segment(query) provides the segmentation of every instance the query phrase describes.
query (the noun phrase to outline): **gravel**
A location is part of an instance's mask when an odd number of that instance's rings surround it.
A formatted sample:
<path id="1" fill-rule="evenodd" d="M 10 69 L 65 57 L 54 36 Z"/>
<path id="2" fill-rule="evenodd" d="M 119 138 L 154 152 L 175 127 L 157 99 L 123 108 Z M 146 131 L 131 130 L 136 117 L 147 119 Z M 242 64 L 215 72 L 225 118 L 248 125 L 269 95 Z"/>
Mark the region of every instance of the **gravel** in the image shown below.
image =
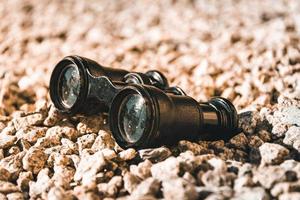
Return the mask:
<path id="1" fill-rule="evenodd" d="M 0 199 L 150 199 L 263 199 L 300 200 L 300 39 L 300 4 L 298 0 L 236 1 L 170 0 L 162 1 L 75 1 L 1 1 L 0 8 Z M 130 149 L 124 150 L 118 146 L 108 129 L 106 115 L 102 113 L 92 116 L 67 116 L 58 112 L 49 99 L 49 78 L 55 64 L 66 55 L 76 54 L 93 59 L 105 66 L 143 72 L 154 68 L 164 73 L 170 81 L 170 85 L 177 85 L 198 101 L 206 101 L 213 96 L 220 95 L 231 100 L 238 110 L 240 132 L 228 141 L 181 141 L 174 145 L 140 150 Z"/>

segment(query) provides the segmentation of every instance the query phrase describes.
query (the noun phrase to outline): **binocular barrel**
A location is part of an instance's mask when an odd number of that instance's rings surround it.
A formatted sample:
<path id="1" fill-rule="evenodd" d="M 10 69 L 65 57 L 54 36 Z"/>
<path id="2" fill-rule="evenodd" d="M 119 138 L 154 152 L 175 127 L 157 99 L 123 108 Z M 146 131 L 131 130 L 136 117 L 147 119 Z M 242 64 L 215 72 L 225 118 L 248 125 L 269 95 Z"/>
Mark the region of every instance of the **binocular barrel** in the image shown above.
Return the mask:
<path id="1" fill-rule="evenodd" d="M 113 82 L 116 87 L 122 87 L 126 84 L 131 83 L 152 85 L 161 89 L 168 88 L 168 82 L 164 75 L 155 70 L 144 73 L 132 73 L 125 70 L 105 67 L 90 59 L 78 56 L 67 56 L 56 65 L 52 73 L 50 81 L 50 97 L 54 104 L 61 112 L 69 114 L 83 113 L 84 114 L 94 114 L 100 112 L 107 112 L 108 110 L 107 102 L 100 101 L 110 95 L 114 95 L 117 90 L 105 90 L 108 92 L 98 93 L 99 87 L 107 87 L 111 85 L 110 82 Z M 101 82 L 100 77 L 107 77 L 109 80 L 105 82 Z"/>
<path id="2" fill-rule="evenodd" d="M 115 97 L 112 103 L 109 115 L 111 130 L 116 140 L 121 147 L 126 148 L 131 147 L 140 148 L 152 146 L 157 146 L 163 144 L 172 144 L 183 139 L 191 140 L 204 139 L 208 140 L 223 139 L 229 138 L 236 130 L 238 125 L 237 118 L 237 113 L 233 105 L 226 99 L 219 97 L 214 98 L 207 102 L 203 103 L 199 103 L 191 97 L 164 93 L 160 90 L 151 86 L 132 85 L 127 87 L 120 91 Z"/>

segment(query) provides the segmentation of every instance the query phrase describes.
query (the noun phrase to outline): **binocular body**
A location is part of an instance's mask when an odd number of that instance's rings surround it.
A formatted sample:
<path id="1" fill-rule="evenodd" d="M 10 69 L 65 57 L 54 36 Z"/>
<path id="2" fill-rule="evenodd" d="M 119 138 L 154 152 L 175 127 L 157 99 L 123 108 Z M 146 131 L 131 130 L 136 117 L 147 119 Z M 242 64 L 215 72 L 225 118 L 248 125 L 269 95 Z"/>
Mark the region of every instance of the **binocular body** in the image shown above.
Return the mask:
<path id="1" fill-rule="evenodd" d="M 100 112 L 108 112 L 110 129 L 117 143 L 123 148 L 142 148 L 162 145 L 165 144 L 173 144 L 182 139 L 193 140 L 203 139 L 207 140 L 224 139 L 228 139 L 236 132 L 238 124 L 237 113 L 231 102 L 226 99 L 220 97 L 212 98 L 209 102 L 200 103 L 188 96 L 179 87 L 170 87 L 167 80 L 164 75 L 157 71 L 149 71 L 145 73 L 131 72 L 120 69 L 115 69 L 104 67 L 89 59 L 77 56 L 68 56 L 59 62 L 54 69 L 50 81 L 50 96 L 55 106 L 62 112 L 70 115 L 78 113 L 87 114 L 94 114 Z"/>

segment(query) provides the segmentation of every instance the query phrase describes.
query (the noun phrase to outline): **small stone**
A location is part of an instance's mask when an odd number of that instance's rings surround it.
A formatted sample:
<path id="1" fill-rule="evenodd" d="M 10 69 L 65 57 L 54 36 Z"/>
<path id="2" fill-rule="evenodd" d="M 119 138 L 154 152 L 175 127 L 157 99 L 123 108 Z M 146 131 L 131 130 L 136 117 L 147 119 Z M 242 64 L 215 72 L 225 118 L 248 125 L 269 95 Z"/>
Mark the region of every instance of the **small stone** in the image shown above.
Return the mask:
<path id="1" fill-rule="evenodd" d="M 99 131 L 103 126 L 103 124 L 104 120 L 102 115 L 98 115 L 100 116 L 93 116 L 85 117 L 82 121 L 78 123 L 77 128 L 77 129 L 81 136 L 82 135 L 90 133 L 98 133 Z"/>
<path id="2" fill-rule="evenodd" d="M 298 182 L 292 182 L 294 183 L 286 182 L 276 183 L 271 189 L 271 192 L 272 196 L 277 197 L 282 194 L 284 193 L 295 192 L 300 192 L 300 183 Z"/>
<path id="3" fill-rule="evenodd" d="M 113 149 L 115 146 L 115 142 L 114 140 L 108 132 L 101 130 L 98 133 L 98 135 L 95 140 L 94 144 L 92 145 L 91 149 L 96 152 L 96 151 L 107 148 L 109 149 Z"/>
<path id="4" fill-rule="evenodd" d="M 58 108 L 57 110 L 53 104 L 51 104 L 50 109 L 48 113 L 48 115 L 44 121 L 44 125 L 49 126 L 53 126 L 58 122 L 64 117 L 59 111 Z"/>
<path id="5" fill-rule="evenodd" d="M 30 181 L 29 184 L 29 194 L 31 198 L 35 198 L 39 196 L 44 192 L 49 191 L 49 190 L 53 185 L 53 180 L 52 182 L 49 176 L 50 171 L 49 168 L 44 168 L 39 172 L 37 176 L 37 180 L 36 182 Z"/>
<path id="6" fill-rule="evenodd" d="M 254 135 L 252 135 L 252 137 L 251 135 L 249 139 L 249 143 L 248 145 L 252 148 L 257 148 L 259 147 L 264 143 L 263 140 L 261 140 L 258 136 Z"/>
<path id="7" fill-rule="evenodd" d="M 207 148 L 204 147 L 196 143 L 190 142 L 191 141 L 181 140 L 183 141 L 179 141 L 178 146 L 179 150 L 182 152 L 187 151 L 187 150 L 191 151 L 196 155 L 203 154 L 208 152 Z"/>
<path id="8" fill-rule="evenodd" d="M 253 182 L 256 183 L 260 183 L 264 188 L 269 189 L 273 187 L 275 183 L 281 182 L 286 180 L 286 175 L 284 169 L 278 166 L 274 166 L 270 165 L 271 166 L 263 167 L 259 167 L 257 171 L 256 170 L 253 176 Z"/>
<path id="9" fill-rule="evenodd" d="M 25 128 L 29 126 L 40 125 L 42 125 L 44 118 L 44 116 L 40 113 L 33 113 L 35 114 L 31 114 L 24 117 L 20 117 L 16 118 L 13 119 L 13 123 L 16 129 L 16 130 L 20 130 L 21 128 Z"/>
<path id="10" fill-rule="evenodd" d="M 197 183 L 196 179 L 195 179 L 191 173 L 187 172 L 186 171 L 182 177 L 183 178 L 192 184 L 196 185 Z"/>
<path id="11" fill-rule="evenodd" d="M 195 186 L 184 179 L 182 178 L 175 178 L 177 179 L 172 179 L 163 181 L 162 184 L 163 195 L 165 199 L 184 200 L 191 200 L 195 199 L 196 200 L 198 198 L 198 194 Z"/>
<path id="12" fill-rule="evenodd" d="M 0 162 L 4 157 L 4 150 L 2 149 L 0 149 Z"/>
<path id="13" fill-rule="evenodd" d="M 271 141 L 272 137 L 272 134 L 269 132 L 265 130 L 261 130 L 257 132 L 258 136 L 262 141 L 267 142 Z"/>
<path id="14" fill-rule="evenodd" d="M 246 112 L 239 114 L 239 127 L 241 127 L 246 134 L 253 134 L 255 130 L 256 126 L 260 119 L 260 116 L 258 112 L 246 111 L 248 112 Z"/>
<path id="15" fill-rule="evenodd" d="M 16 138 L 18 137 L 9 135 L 3 134 L 1 132 L 0 137 L 0 149 L 5 149 L 12 146 L 15 142 L 18 139 Z"/>
<path id="16" fill-rule="evenodd" d="M 165 147 L 160 147 L 158 148 L 151 149 L 147 149 L 139 150 L 138 152 L 141 158 L 144 160 L 148 159 L 149 160 L 152 162 L 160 162 L 171 156 L 172 154 L 169 148 Z"/>
<path id="17" fill-rule="evenodd" d="M 77 143 L 75 143 L 72 141 L 66 138 L 62 138 L 61 141 L 61 146 L 60 153 L 66 155 L 78 154 L 78 147 Z"/>
<path id="18" fill-rule="evenodd" d="M 49 191 L 47 195 L 47 198 L 53 200 L 62 200 L 60 199 L 68 200 L 72 200 L 74 199 L 71 193 L 66 192 L 63 188 L 59 187 L 52 187 Z"/>
<path id="19" fill-rule="evenodd" d="M 6 169 L 2 167 L 0 167 L 0 181 L 8 181 L 9 180 L 11 175 L 9 171 Z"/>
<path id="20" fill-rule="evenodd" d="M 131 148 L 127 149 L 123 151 L 122 150 L 119 154 L 120 159 L 125 161 L 132 160 L 134 157 L 135 159 L 136 153 L 137 153 L 135 149 Z"/>
<path id="21" fill-rule="evenodd" d="M 24 200 L 25 198 L 23 194 L 19 192 L 15 192 L 15 193 L 6 194 L 8 195 L 6 196 L 8 200 Z"/>
<path id="22" fill-rule="evenodd" d="M 78 146 L 80 153 L 83 149 L 90 148 L 91 148 L 96 138 L 96 134 L 87 134 L 85 135 L 84 135 L 78 138 L 77 141 Z"/>
<path id="23" fill-rule="evenodd" d="M 283 108 L 282 113 L 283 115 L 282 120 L 284 123 L 297 125 L 299 128 L 300 124 L 300 108 L 296 106 L 291 106 Z"/>
<path id="24" fill-rule="evenodd" d="M 227 171 L 227 167 L 225 162 L 221 159 L 216 158 L 212 158 L 207 161 L 207 162 L 213 167 L 214 171 L 225 172 Z"/>
<path id="25" fill-rule="evenodd" d="M 46 137 L 50 138 L 54 138 L 55 136 L 59 138 L 65 137 L 66 138 L 73 141 L 78 137 L 78 131 L 70 124 L 65 124 L 67 125 L 56 126 L 49 128 L 46 133 Z"/>
<path id="26" fill-rule="evenodd" d="M 279 196 L 279 200 L 299 200 L 300 198 L 300 193 L 298 192 L 291 192 L 293 193 L 289 193 L 283 194 Z"/>
<path id="27" fill-rule="evenodd" d="M 106 198 L 109 197 L 116 198 L 116 197 L 118 194 L 120 187 L 121 189 L 122 183 L 122 177 L 120 176 L 115 176 L 107 183 L 101 183 L 97 185 L 98 190 L 101 196 L 106 197 Z"/>
<path id="28" fill-rule="evenodd" d="M 0 181 L 0 193 L 7 194 L 15 192 L 18 192 L 19 190 L 16 185 L 15 185 L 12 183 L 4 181 Z"/>
<path id="29" fill-rule="evenodd" d="M 122 178 L 121 176 L 114 176 L 114 178 L 113 176 L 109 182 L 108 181 L 107 187 L 108 185 L 107 195 L 111 197 L 116 197 L 120 188 L 121 188 L 123 183 Z"/>
<path id="30" fill-rule="evenodd" d="M 142 197 L 147 195 L 156 196 L 159 191 L 160 187 L 160 182 L 158 180 L 151 177 L 150 177 L 141 182 L 136 188 L 131 195 L 132 198 L 134 199 Z"/>
<path id="31" fill-rule="evenodd" d="M 288 129 L 288 125 L 286 123 L 280 122 L 275 124 L 274 123 L 272 130 L 272 134 L 278 137 L 283 137 L 287 131 Z"/>
<path id="32" fill-rule="evenodd" d="M 234 197 L 231 199 L 237 200 L 241 200 L 256 199 L 265 200 L 269 200 L 270 198 L 268 194 L 263 188 L 259 187 L 255 187 L 251 188 L 247 187 L 244 187 L 236 193 Z"/>
<path id="33" fill-rule="evenodd" d="M 236 176 L 234 173 L 230 173 L 218 171 L 212 171 L 210 170 L 206 172 L 201 176 L 201 181 L 204 185 L 208 187 L 225 186 L 232 186 L 233 184 L 233 182 Z"/>
<path id="34" fill-rule="evenodd" d="M 1 134 L 8 135 L 14 135 L 16 132 L 16 130 L 13 124 L 14 123 L 8 123 L 8 125 L 2 130 Z"/>
<path id="35" fill-rule="evenodd" d="M 99 151 L 92 155 L 86 154 L 80 156 L 82 156 L 75 173 L 74 178 L 75 181 L 79 181 L 82 180 L 82 184 L 85 185 L 85 184 L 88 185 L 96 181 L 96 174 L 100 171 L 105 167 L 107 163 L 101 151 Z"/>
<path id="36" fill-rule="evenodd" d="M 34 174 L 38 174 L 41 169 L 43 169 L 44 166 L 48 158 L 47 154 L 45 154 L 44 149 L 36 148 L 33 147 L 29 149 L 29 150 L 26 154 L 22 160 L 24 170 L 30 171 Z"/>
<path id="37" fill-rule="evenodd" d="M 107 160 L 111 160 L 117 157 L 117 155 L 115 151 L 111 149 L 105 148 L 107 149 L 102 149 L 101 152 L 102 152 L 105 159 Z"/>
<path id="38" fill-rule="evenodd" d="M 30 172 L 22 172 L 20 173 L 18 178 L 17 181 L 18 188 L 23 191 L 27 191 L 29 188 L 29 182 L 33 180 L 33 177 L 32 172 L 28 171 Z"/>
<path id="39" fill-rule="evenodd" d="M 283 143 L 289 145 L 294 146 L 295 143 L 300 140 L 300 127 L 295 126 L 291 126 L 293 127 L 290 127 L 286 133 L 284 138 Z"/>
<path id="40" fill-rule="evenodd" d="M 254 184 L 251 176 L 249 175 L 245 175 L 247 176 L 242 176 L 237 178 L 236 180 L 235 178 L 234 185 L 234 189 L 235 191 L 239 191 L 243 188 L 246 187 L 250 187 L 254 186 Z"/>
<path id="41" fill-rule="evenodd" d="M 130 168 L 130 172 L 135 175 L 144 180 L 145 179 L 151 176 L 151 168 L 152 164 L 151 161 L 147 160 L 146 160 L 142 162 L 137 165 L 131 165 Z"/>
<path id="42" fill-rule="evenodd" d="M 75 169 L 72 167 L 68 166 L 64 166 L 60 165 L 61 166 L 56 165 L 58 166 L 54 166 L 54 173 L 52 177 L 52 179 L 54 182 L 56 186 L 63 187 L 65 189 L 69 189 L 70 182 L 73 180 L 75 172 Z"/>
<path id="43" fill-rule="evenodd" d="M 248 139 L 244 133 L 241 133 L 237 135 L 230 139 L 229 144 L 231 146 L 235 148 L 242 149 L 242 150 L 246 150 L 248 145 Z"/>
<path id="44" fill-rule="evenodd" d="M 129 172 L 128 172 L 124 175 L 123 179 L 124 183 L 124 188 L 131 194 L 137 187 L 140 183 L 141 181 L 138 177 L 134 175 Z"/>
<path id="45" fill-rule="evenodd" d="M 151 166 L 151 173 L 153 177 L 159 180 L 164 180 L 173 178 L 177 178 L 179 174 L 180 170 L 180 165 L 176 158 L 175 157 L 171 157 L 161 162 L 157 163 Z"/>
<path id="46" fill-rule="evenodd" d="M 26 152 L 21 152 L 15 155 L 12 155 L 1 160 L 0 163 L 0 167 L 6 169 L 10 174 L 10 178 L 13 180 L 17 179 L 17 178 L 19 174 L 23 169 L 22 168 L 22 158 L 24 157 L 25 153 Z"/>
<path id="47" fill-rule="evenodd" d="M 21 152 L 20 148 L 17 146 L 14 146 L 10 147 L 8 151 L 8 155 L 15 155 Z"/>
<path id="48" fill-rule="evenodd" d="M 269 143 L 265 143 L 259 147 L 259 149 L 262 159 L 263 162 L 269 164 L 279 164 L 283 162 L 285 158 L 289 155 L 289 150 L 282 146 L 278 144 Z"/>
<path id="49" fill-rule="evenodd" d="M 27 127 L 23 129 L 21 129 L 18 131 L 17 131 L 16 135 L 19 139 L 23 139 L 32 144 L 33 144 L 40 138 L 44 137 L 46 134 L 47 128 L 41 127 Z"/>

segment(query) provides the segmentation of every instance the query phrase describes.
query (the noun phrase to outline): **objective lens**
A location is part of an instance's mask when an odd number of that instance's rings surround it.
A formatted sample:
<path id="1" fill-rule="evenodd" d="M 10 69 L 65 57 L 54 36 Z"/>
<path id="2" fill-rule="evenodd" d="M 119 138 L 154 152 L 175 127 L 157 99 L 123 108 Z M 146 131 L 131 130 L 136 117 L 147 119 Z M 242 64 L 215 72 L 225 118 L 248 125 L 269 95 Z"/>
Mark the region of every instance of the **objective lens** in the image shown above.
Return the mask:
<path id="1" fill-rule="evenodd" d="M 123 138 L 128 142 L 133 143 L 138 141 L 142 136 L 145 130 L 148 126 L 150 115 L 150 111 L 145 100 L 141 95 L 137 94 L 132 94 L 125 97 L 120 106 L 120 109 L 118 115 L 118 125 Z"/>
<path id="2" fill-rule="evenodd" d="M 74 64 L 70 64 L 63 72 L 61 75 L 59 82 L 59 93 L 61 97 L 62 102 L 68 107 L 72 107 L 75 103 L 79 95 L 80 91 L 80 76 L 79 72 L 77 68 Z"/>

